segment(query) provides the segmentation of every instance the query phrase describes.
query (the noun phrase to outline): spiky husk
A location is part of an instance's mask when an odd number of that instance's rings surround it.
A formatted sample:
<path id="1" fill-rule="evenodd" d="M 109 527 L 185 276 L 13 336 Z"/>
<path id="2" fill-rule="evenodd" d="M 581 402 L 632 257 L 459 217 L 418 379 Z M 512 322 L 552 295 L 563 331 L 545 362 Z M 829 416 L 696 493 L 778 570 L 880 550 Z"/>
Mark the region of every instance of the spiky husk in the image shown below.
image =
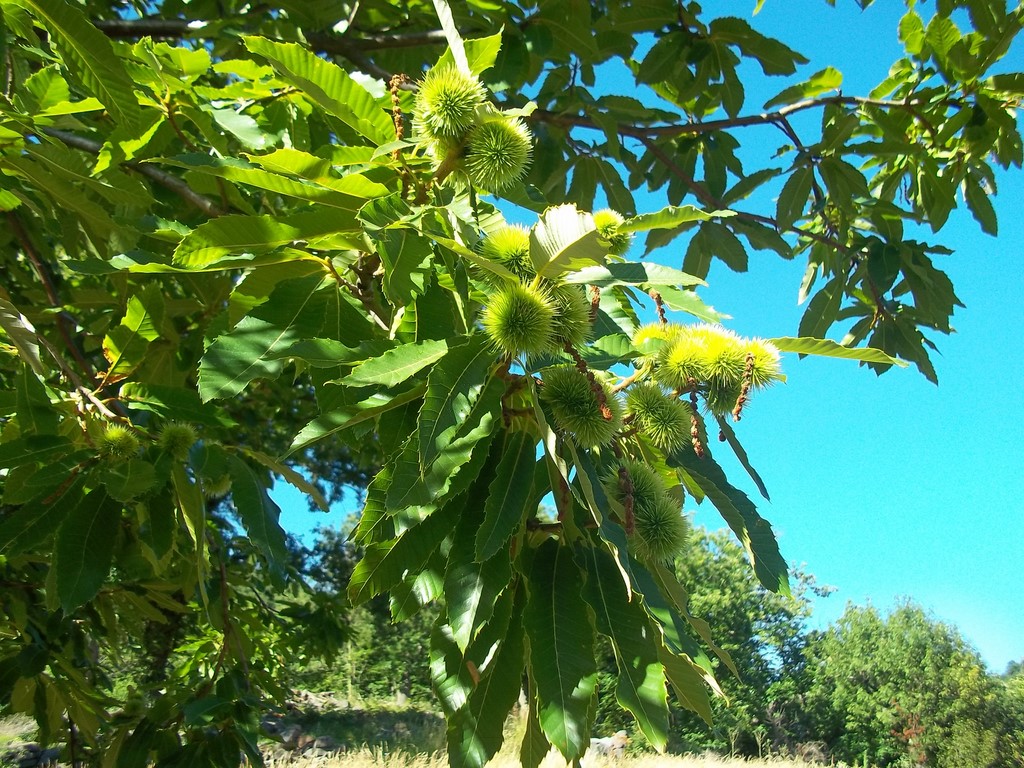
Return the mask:
<path id="1" fill-rule="evenodd" d="M 651 383 L 642 383 L 631 388 L 627 397 L 627 411 L 634 416 L 634 423 L 641 432 L 647 436 L 656 447 L 670 454 L 678 450 L 690 442 L 691 414 L 690 405 L 665 394 L 659 385 Z"/>
<path id="2" fill-rule="evenodd" d="M 719 415 L 725 415 L 732 412 L 741 393 L 742 385 L 734 382 L 725 384 L 714 381 L 708 385 L 705 396 L 708 409 L 713 413 Z"/>
<path id="3" fill-rule="evenodd" d="M 533 136 L 524 122 L 519 118 L 500 117 L 477 125 L 470 134 L 464 163 L 471 182 L 484 191 L 497 192 L 507 188 L 525 175 L 532 155 Z"/>
<path id="4" fill-rule="evenodd" d="M 541 290 L 519 284 L 507 284 L 502 286 L 491 295 L 480 321 L 495 347 L 508 357 L 514 357 L 520 354 L 537 355 L 551 349 L 555 310 L 551 297 Z"/>
<path id="5" fill-rule="evenodd" d="M 751 370 L 751 385 L 757 389 L 763 389 L 782 379 L 780 354 L 778 349 L 771 343 L 762 339 L 755 338 L 748 341 L 745 347 L 745 353 L 753 356 L 753 364 Z"/>
<path id="6" fill-rule="evenodd" d="M 597 395 L 591 386 L 586 375 L 571 365 L 548 367 L 543 373 L 544 386 L 541 390 L 541 397 L 549 406 L 559 428 L 573 437 L 577 444 L 587 447 L 605 445 L 610 441 L 621 425 L 621 404 L 607 389 L 603 381 L 597 380 L 604 392 L 605 402 L 611 413 L 612 419 L 605 419 Z"/>
<path id="7" fill-rule="evenodd" d="M 678 503 L 665 495 L 654 504 L 648 505 L 637 505 L 634 513 L 635 519 L 635 533 L 631 542 L 634 552 L 638 558 L 649 561 L 669 563 L 676 557 L 685 545 L 689 527 L 687 520 L 681 513 Z"/>
<path id="8" fill-rule="evenodd" d="M 658 382 L 675 391 L 684 391 L 690 387 L 690 381 L 703 382 L 708 377 L 706 349 L 702 334 L 693 332 L 690 328 L 683 328 L 658 357 L 660 364 L 655 372 L 655 377 Z"/>
<path id="9" fill-rule="evenodd" d="M 634 333 L 631 340 L 632 344 L 637 350 L 653 359 L 661 357 L 667 350 L 671 342 L 678 337 L 682 327 L 673 323 L 652 323 L 638 327 Z"/>
<path id="10" fill-rule="evenodd" d="M 186 459 L 192 446 L 197 442 L 198 436 L 196 431 L 191 425 L 173 422 L 164 426 L 159 436 L 158 446 L 175 459 L 180 461 Z"/>
<path id="11" fill-rule="evenodd" d="M 611 254 L 618 256 L 625 256 L 632 242 L 633 237 L 632 233 L 619 231 L 620 226 L 624 223 L 624 217 L 619 213 L 611 209 L 602 209 L 593 214 L 594 222 L 600 236 L 606 243 Z"/>
<path id="12" fill-rule="evenodd" d="M 443 67 L 430 70 L 420 85 L 414 105 L 414 127 L 420 135 L 432 139 L 456 139 L 466 134 L 476 122 L 478 108 L 483 104 L 486 97 L 485 89 L 478 79 L 453 67 Z"/>
<path id="13" fill-rule="evenodd" d="M 100 449 L 105 456 L 114 459 L 124 459 L 136 457 L 140 446 L 139 440 L 134 431 L 127 427 L 114 424 L 105 428 L 100 440 Z"/>
<path id="14" fill-rule="evenodd" d="M 577 347 L 588 341 L 591 332 L 590 303 L 585 294 L 583 286 L 571 285 L 555 286 L 550 293 L 555 307 L 555 315 L 553 341 L 560 347 L 566 344 Z"/>
<path id="15" fill-rule="evenodd" d="M 668 493 L 658 473 L 648 465 L 628 458 L 622 464 L 628 471 L 633 489 L 633 499 L 634 507 L 654 504 Z M 609 496 L 620 504 L 625 505 L 625 495 L 619 482 L 618 465 L 603 477 L 603 484 Z"/>
<path id="16" fill-rule="evenodd" d="M 695 327 L 693 332 L 703 337 L 706 379 L 709 383 L 720 385 L 723 389 L 734 385 L 738 386 L 742 382 L 746 365 L 746 345 L 743 339 L 732 332 L 720 326 L 703 325 Z"/>
<path id="17" fill-rule="evenodd" d="M 515 275 L 521 280 L 531 280 L 535 274 L 535 269 L 530 256 L 530 232 L 528 228 L 518 225 L 507 225 L 497 230 L 484 239 L 480 247 L 480 252 L 482 256 L 503 266 Z"/>

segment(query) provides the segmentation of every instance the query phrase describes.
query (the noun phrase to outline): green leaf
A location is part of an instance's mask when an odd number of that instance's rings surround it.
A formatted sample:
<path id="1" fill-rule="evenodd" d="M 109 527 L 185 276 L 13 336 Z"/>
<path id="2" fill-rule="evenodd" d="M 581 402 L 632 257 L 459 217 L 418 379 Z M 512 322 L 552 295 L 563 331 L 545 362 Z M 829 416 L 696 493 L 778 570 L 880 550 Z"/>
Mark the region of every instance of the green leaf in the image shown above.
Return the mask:
<path id="1" fill-rule="evenodd" d="M 133 459 L 108 468 L 102 475 L 103 482 L 110 496 L 119 502 L 128 502 L 152 489 L 157 484 L 157 476 L 154 466 L 150 463 L 141 459 Z"/>
<path id="2" fill-rule="evenodd" d="M 713 715 L 709 698 L 705 684 L 706 675 L 688 656 L 670 651 L 662 642 L 658 644 L 658 656 L 665 670 L 666 675 L 674 690 L 680 703 L 685 707 L 698 714 L 710 728 L 713 722 Z"/>
<path id="3" fill-rule="evenodd" d="M 758 515 L 756 508 L 747 496 L 730 484 L 721 468 L 712 458 L 706 447 L 705 457 L 698 459 L 691 449 L 683 449 L 668 457 L 669 465 L 681 467 L 689 478 L 714 505 L 733 531 L 746 551 L 758 579 L 767 590 L 789 595 L 788 567 L 779 550 L 777 541 L 769 523 Z"/>
<path id="4" fill-rule="evenodd" d="M 483 509 L 483 519 L 476 534 L 476 559 L 482 562 L 499 553 L 522 523 L 531 506 L 535 505 L 533 483 L 536 465 L 536 439 L 532 434 L 522 430 L 511 432 L 503 432 L 503 438 L 498 465 L 489 487 L 487 499 Z"/>
<path id="5" fill-rule="evenodd" d="M 59 0 L 8 0 L 13 3 L 28 9 L 36 16 L 49 33 L 54 47 L 64 61 L 66 67 L 107 109 L 128 132 L 136 131 L 142 123 L 141 111 L 134 95 L 134 86 L 120 59 L 116 56 L 109 39 L 92 25 L 79 8 Z"/>
<path id="6" fill-rule="evenodd" d="M 726 440 L 743 467 L 754 482 L 760 493 L 769 502 L 770 496 L 762 479 L 750 463 L 745 450 L 739 441 L 727 417 L 716 413 L 715 418 L 719 425 L 721 434 L 725 436 Z"/>
<path id="7" fill-rule="evenodd" d="M 396 514 L 409 513 L 415 508 L 429 507 L 451 495 L 465 491 L 480 472 L 486 459 L 491 435 L 500 420 L 500 400 L 504 387 L 499 379 L 493 377 L 457 430 L 452 432 L 439 456 L 427 468 L 421 468 L 421 457 L 418 451 L 418 435 L 413 432 L 395 463 L 387 498 L 387 509 Z"/>
<path id="8" fill-rule="evenodd" d="M 805 337 L 781 337 L 768 340 L 782 352 L 788 352 L 846 359 L 878 363 L 893 364 L 903 367 L 908 367 L 908 362 L 890 356 L 878 349 L 870 348 L 856 348 L 846 347 L 828 339 Z"/>
<path id="9" fill-rule="evenodd" d="M 657 631 L 637 599 L 631 600 L 617 563 L 609 553 L 597 547 L 586 547 L 584 553 L 587 569 L 584 597 L 595 613 L 597 630 L 611 640 L 619 671 L 616 689 L 616 699 L 622 707 L 631 712 L 650 743 L 660 753 L 667 746 L 669 715 L 664 672 L 658 657 Z"/>
<path id="10" fill-rule="evenodd" d="M 69 513 L 57 532 L 54 554 L 54 568 L 56 572 L 56 588 L 61 608 L 68 614 L 94 597 L 109 574 L 116 538 L 114 534 L 120 523 L 121 505 L 110 498 L 104 490 L 94 489 L 81 499 L 78 505 Z"/>
<path id="11" fill-rule="evenodd" d="M 349 212 L 356 212 L 369 200 L 389 195 L 391 190 L 359 173 L 351 172 L 339 178 L 321 178 L 315 181 L 310 181 L 283 176 L 255 167 L 238 158 L 216 158 L 204 155 L 190 154 L 160 160 L 161 164 L 178 166 L 199 174 L 207 175 L 250 186 L 285 196 Z"/>
<path id="12" fill-rule="evenodd" d="M 768 109 L 781 104 L 788 104 L 805 99 L 816 97 L 827 92 L 839 89 L 843 81 L 842 73 L 832 67 L 828 67 L 814 74 L 806 81 L 786 88 L 776 96 L 765 103 L 763 108 Z"/>
<path id="13" fill-rule="evenodd" d="M 450 347 L 447 353 L 431 370 L 427 379 L 427 389 L 418 419 L 419 445 L 421 466 L 426 470 L 445 449 L 448 440 L 470 413 L 477 399 L 487 383 L 494 364 L 494 353 L 487 338 L 482 335 L 475 335 L 468 338 L 465 343 Z"/>
<path id="14" fill-rule="evenodd" d="M 776 210 L 776 218 L 780 229 L 784 230 L 792 227 L 795 222 L 803 216 L 804 210 L 811 192 L 814 175 L 812 167 L 807 164 L 796 169 L 785 183 L 779 195 Z"/>
<path id="15" fill-rule="evenodd" d="M 964 194 L 967 205 L 976 221 L 981 225 L 982 231 L 993 236 L 998 235 L 998 223 L 996 213 L 990 198 L 981 184 L 974 175 L 968 174 L 964 180 Z"/>
<path id="16" fill-rule="evenodd" d="M 280 284 L 266 303 L 258 307 L 230 331 L 216 338 L 201 359 L 199 369 L 199 391 L 203 401 L 232 397 L 238 394 L 253 380 L 259 378 L 275 379 L 284 368 L 284 362 L 274 354 L 302 339 L 316 337 L 324 322 L 325 303 L 330 286 L 323 291 L 319 290 L 323 281 L 319 274 L 310 277 L 288 280 Z"/>
<path id="17" fill-rule="evenodd" d="M 469 693 L 467 706 L 460 709 L 450 718 L 448 733 L 449 757 L 454 768 L 481 768 L 499 751 L 504 739 L 504 728 L 509 714 L 521 691 L 525 648 L 522 620 L 524 590 L 520 588 L 511 596 L 511 588 L 505 592 L 505 599 L 514 599 L 512 612 L 505 624 L 505 634 L 497 640 L 497 649 L 490 657 L 478 683 Z"/>
<path id="18" fill-rule="evenodd" d="M 838 316 L 844 294 L 841 277 L 837 276 L 828 281 L 810 300 L 798 326 L 798 332 L 805 337 L 822 338 L 827 330 L 835 321 Z"/>
<path id="19" fill-rule="evenodd" d="M 421 385 L 397 394 L 377 393 L 358 403 L 335 409 L 321 415 L 302 428 L 293 441 L 289 449 L 290 454 L 307 447 L 313 443 L 343 430 L 372 419 L 389 410 L 421 398 L 426 390 L 426 385 Z"/>
<path id="20" fill-rule="evenodd" d="M 444 589 L 448 622 L 452 629 L 453 640 L 464 654 L 480 627 L 490 619 L 498 596 L 508 585 L 513 573 L 509 553 L 501 550 L 488 559 L 477 562 L 475 544 L 483 499 L 475 498 L 471 490 L 468 502 L 454 536 L 448 558 L 444 581 Z"/>
<path id="21" fill-rule="evenodd" d="M 51 435 L 57 433 L 60 421 L 58 414 L 52 404 L 44 383 L 30 370 L 28 365 L 22 364 L 18 369 L 14 382 L 16 409 L 20 430 L 23 435 Z"/>
<path id="22" fill-rule="evenodd" d="M 71 510 L 79 505 L 84 481 L 80 478 L 76 477 L 69 481 L 64 477 L 58 477 L 61 486 L 59 491 L 42 502 L 26 504 L 4 515 L 0 522 L 0 552 L 8 556 L 13 556 L 29 550 L 45 540 L 56 532 Z"/>
<path id="23" fill-rule="evenodd" d="M 582 596 L 584 580 L 569 548 L 549 539 L 536 550 L 529 580 L 530 590 L 524 622 L 532 651 L 530 657 L 532 676 L 536 683 L 539 722 L 545 735 L 567 761 L 577 760 L 589 748 L 591 727 L 593 720 L 597 669 L 593 654 L 594 635 L 591 617 Z"/>
<path id="24" fill-rule="evenodd" d="M 45 373 L 39 355 L 38 341 L 35 329 L 31 322 L 11 303 L 0 297 L 0 326 L 17 349 L 20 358 L 40 377 L 44 377 Z"/>
<path id="25" fill-rule="evenodd" d="M 318 488 L 301 474 L 291 467 L 259 451 L 243 446 L 238 446 L 239 450 L 247 457 L 261 464 L 272 472 L 282 477 L 291 485 L 311 497 L 318 507 L 325 512 L 331 511 L 326 499 Z"/>
<path id="26" fill-rule="evenodd" d="M 403 229 L 390 229 L 381 233 L 376 242 L 377 252 L 384 266 L 383 289 L 385 295 L 390 301 L 399 306 L 404 306 L 410 303 L 414 295 L 423 293 L 426 278 L 420 266 L 432 256 L 430 243 L 418 233 Z"/>
<path id="27" fill-rule="evenodd" d="M 199 396 L 194 390 L 171 386 L 128 382 L 121 387 L 121 396 L 126 405 L 133 409 L 148 411 L 165 419 L 182 421 L 214 427 L 235 427 L 235 422 L 221 410 L 202 402 Z"/>
<path id="28" fill-rule="evenodd" d="M 429 515 L 417 525 L 409 528 L 396 538 L 368 545 L 352 573 L 348 587 L 348 596 L 353 605 L 358 605 L 398 584 L 407 574 L 419 571 L 451 531 L 466 505 L 466 497 L 460 497 Z"/>
<path id="29" fill-rule="evenodd" d="M 68 438 L 52 434 L 35 436 L 31 435 L 0 443 L 0 467 L 7 468 L 13 468 L 25 465 L 45 463 L 54 458 L 70 452 L 73 444 Z"/>
<path id="30" fill-rule="evenodd" d="M 473 74 L 468 62 L 465 46 L 452 13 L 451 9 L 445 0 L 433 0 L 434 7 L 449 47 L 448 50 L 458 70 L 466 74 Z"/>
<path id="31" fill-rule="evenodd" d="M 319 57 L 306 47 L 293 43 L 279 43 L 255 36 L 243 36 L 242 41 L 250 51 L 267 59 L 281 76 L 330 113 L 337 117 L 375 145 L 384 144 L 394 138 L 394 126 L 391 118 L 380 106 L 367 90 L 337 65 Z"/>
<path id="32" fill-rule="evenodd" d="M 542 213 L 530 236 L 530 256 L 539 276 L 553 279 L 566 272 L 571 272 L 592 264 L 603 264 L 606 259 L 606 251 L 590 214 L 578 210 L 572 203 L 549 208 Z"/>
<path id="33" fill-rule="evenodd" d="M 734 212 L 726 210 L 704 211 L 693 206 L 667 206 L 659 211 L 628 218 L 618 229 L 623 232 L 640 232 L 658 229 L 671 229 L 685 223 L 696 221 L 707 221 L 715 218 L 733 216 Z"/>
<path id="34" fill-rule="evenodd" d="M 378 384 L 387 387 L 392 387 L 405 381 L 413 375 L 444 357 L 448 350 L 447 341 L 428 341 L 408 343 L 389 350 L 379 357 L 372 358 L 356 366 L 341 382 L 346 385 L 363 386 Z"/>
<path id="35" fill-rule="evenodd" d="M 243 254 L 260 254 L 274 251 L 280 247 L 308 241 L 332 233 L 356 230 L 355 217 L 333 210 L 325 210 L 310 214 L 299 214 L 289 217 L 236 215 L 222 216 L 203 223 L 183 238 L 173 253 L 172 262 L 177 266 L 199 271 L 215 266 L 225 257 Z"/>
<path id="36" fill-rule="evenodd" d="M 280 509 L 268 494 L 263 481 L 247 463 L 234 454 L 226 454 L 225 459 L 232 480 L 231 498 L 249 538 L 263 555 L 273 571 L 282 574 L 289 557 L 284 531 L 279 524 Z"/>
<path id="37" fill-rule="evenodd" d="M 590 266 L 568 274 L 562 278 L 563 282 L 577 284 L 587 284 L 605 288 L 622 285 L 657 286 L 667 285 L 676 286 L 708 285 L 704 280 L 672 268 L 649 262 L 620 262 L 599 266 Z"/>

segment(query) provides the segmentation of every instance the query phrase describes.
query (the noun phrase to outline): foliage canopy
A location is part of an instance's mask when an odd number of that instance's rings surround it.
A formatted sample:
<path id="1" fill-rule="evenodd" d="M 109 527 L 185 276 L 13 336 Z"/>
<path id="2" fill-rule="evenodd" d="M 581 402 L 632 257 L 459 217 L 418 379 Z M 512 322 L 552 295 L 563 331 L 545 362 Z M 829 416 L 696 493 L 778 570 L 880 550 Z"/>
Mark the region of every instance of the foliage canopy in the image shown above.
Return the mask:
<path id="1" fill-rule="evenodd" d="M 451 762 L 480 766 L 499 748 L 504 720 L 526 675 L 530 717 L 521 760 L 534 766 L 552 744 L 570 761 L 586 751 L 594 709 L 596 634 L 608 637 L 619 665 L 616 697 L 656 748 L 666 743 L 669 692 L 706 718 L 715 681 L 708 653 L 730 660 L 687 606 L 687 590 L 663 564 L 682 543 L 684 495 L 713 503 L 737 536 L 763 586 L 785 593 L 788 573 L 768 524 L 716 464 L 707 436 L 719 431 L 763 491 L 730 426 L 754 391 L 781 377 L 777 351 L 850 357 L 882 370 L 908 360 L 934 380 L 924 331 L 947 333 L 957 295 L 930 257 L 943 248 L 903 236 L 908 223 L 940 229 L 961 198 L 987 233 L 996 233 L 994 168 L 1022 164 L 1016 116 L 1024 75 L 997 70 L 1024 18 L 997 0 L 943 1 L 929 20 L 911 3 L 898 31 L 907 53 L 869 95 L 845 95 L 835 69 L 798 76 L 804 57 L 742 19 L 667 0 L 620 2 L 292 2 L 256 9 L 242 2 L 1 0 L 4 94 L 0 106 L 1 287 L 0 468 L 2 472 L 0 690 L 12 709 L 33 713 L 46 740 L 66 739 L 70 759 L 116 765 L 223 765 L 254 760 L 262 697 L 282 694 L 282 666 L 300 654 L 330 654 L 343 630 L 334 606 L 296 573 L 269 489 L 273 476 L 296 485 L 323 509 L 344 482 L 370 480 L 356 539 L 365 550 L 348 586 L 353 604 L 387 591 L 396 620 L 441 602 L 431 641 L 432 682 L 448 719 Z M 808 258 L 799 336 L 766 342 L 736 338 L 696 293 L 714 258 L 743 271 L 750 248 Z M 154 672 L 147 688 L 114 695 L 109 674 L 126 648 L 143 648 Z M 742 62 L 788 80 L 762 110 L 746 104 Z M 774 126 L 783 144 L 754 169 L 740 160 L 746 130 Z M 672 243 L 686 243 L 680 268 L 622 258 L 635 236 L 645 255 Z M 599 89 L 604 66 L 632 74 L 645 100 Z M 632 192 L 643 187 L 664 192 L 666 208 L 638 213 Z M 529 229 L 510 229 L 503 212 L 532 211 Z M 650 295 L 659 321 L 644 327 L 637 310 Z M 557 517 L 537 518 L 538 501 L 551 494 Z M 704 322 L 696 327 L 667 321 L 668 309 Z M 846 333 L 841 345 L 824 337 L 838 322 Z M 795 116 L 814 111 L 821 123 L 808 129 Z"/>

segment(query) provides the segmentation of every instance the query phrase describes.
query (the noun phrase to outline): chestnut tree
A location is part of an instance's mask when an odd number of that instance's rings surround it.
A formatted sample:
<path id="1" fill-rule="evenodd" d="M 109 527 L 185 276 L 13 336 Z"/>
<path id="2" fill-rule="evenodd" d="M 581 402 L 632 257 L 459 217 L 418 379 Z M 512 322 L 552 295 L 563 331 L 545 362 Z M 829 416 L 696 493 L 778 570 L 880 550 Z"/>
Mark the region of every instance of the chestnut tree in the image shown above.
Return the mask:
<path id="1" fill-rule="evenodd" d="M 62 743 L 72 764 L 188 766 L 258 763 L 259 716 L 266 700 L 284 696 L 287 665 L 334 653 L 345 630 L 339 607 L 307 585 L 295 567 L 269 489 L 274 481 L 293 483 L 324 509 L 344 482 L 369 483 L 355 539 L 364 552 L 347 587 L 353 605 L 387 593 L 396 621 L 435 601 L 440 607 L 431 638 L 432 683 L 447 719 L 451 763 L 482 766 L 502 745 L 504 719 L 525 686 L 530 715 L 520 759 L 534 767 L 552 745 L 573 762 L 587 750 L 595 708 L 595 637 L 606 636 L 619 663 L 615 695 L 655 749 L 667 744 L 669 695 L 707 719 L 718 687 L 710 657 L 731 666 L 668 565 L 685 538 L 684 498 L 715 506 L 738 539 L 761 585 L 786 593 L 788 573 L 769 524 L 716 463 L 712 442 L 734 452 L 763 492 L 733 429 L 749 399 L 783 377 L 781 353 L 834 355 L 881 369 L 910 362 L 932 379 L 927 333 L 947 333 L 957 295 L 930 257 L 943 247 L 904 234 L 913 223 L 940 230 L 954 206 L 965 203 L 986 233 L 996 234 L 994 170 L 1022 164 L 1017 116 L 1024 76 L 999 67 L 1024 18 L 1000 0 L 942 0 L 927 10 L 911 2 L 896 31 L 906 52 L 870 93 L 840 91 L 841 74 L 756 31 L 758 22 L 674 0 L 412 2 L 325 0 L 315 2 L 0 0 L 0 264 L 0 602 L 0 695 L 9 709 L 34 715 L 43 740 Z M 700 294 L 713 259 L 743 271 L 751 248 L 806 258 L 806 313 L 791 338 L 740 338 Z M 738 159 L 750 128 L 774 127 L 781 141 L 754 166 Z M 110 679 L 131 649 L 148 659 L 151 675 L 126 692 Z M 741 70 L 779 79 L 768 104 L 748 104 Z M 598 67 L 616 68 L 637 84 L 624 94 L 598 88 Z M 637 211 L 632 193 L 644 187 L 664 195 L 660 210 Z M 657 250 L 672 243 L 685 256 L 667 264 Z"/>

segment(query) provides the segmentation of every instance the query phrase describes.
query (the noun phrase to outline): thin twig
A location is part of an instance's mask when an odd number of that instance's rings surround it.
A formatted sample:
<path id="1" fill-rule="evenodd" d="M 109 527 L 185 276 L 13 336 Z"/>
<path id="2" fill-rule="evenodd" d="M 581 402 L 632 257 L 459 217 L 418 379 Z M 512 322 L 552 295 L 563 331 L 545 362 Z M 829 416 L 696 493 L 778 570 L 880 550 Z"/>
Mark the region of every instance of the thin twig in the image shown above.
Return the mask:
<path id="1" fill-rule="evenodd" d="M 126 160 L 122 165 L 148 178 L 178 195 L 210 217 L 221 216 L 226 212 L 213 201 L 195 191 L 184 181 L 149 164 Z M 59 140 L 68 146 L 94 154 L 100 154 L 103 144 L 67 131 L 51 128 L 42 128 L 41 132 Z"/>

